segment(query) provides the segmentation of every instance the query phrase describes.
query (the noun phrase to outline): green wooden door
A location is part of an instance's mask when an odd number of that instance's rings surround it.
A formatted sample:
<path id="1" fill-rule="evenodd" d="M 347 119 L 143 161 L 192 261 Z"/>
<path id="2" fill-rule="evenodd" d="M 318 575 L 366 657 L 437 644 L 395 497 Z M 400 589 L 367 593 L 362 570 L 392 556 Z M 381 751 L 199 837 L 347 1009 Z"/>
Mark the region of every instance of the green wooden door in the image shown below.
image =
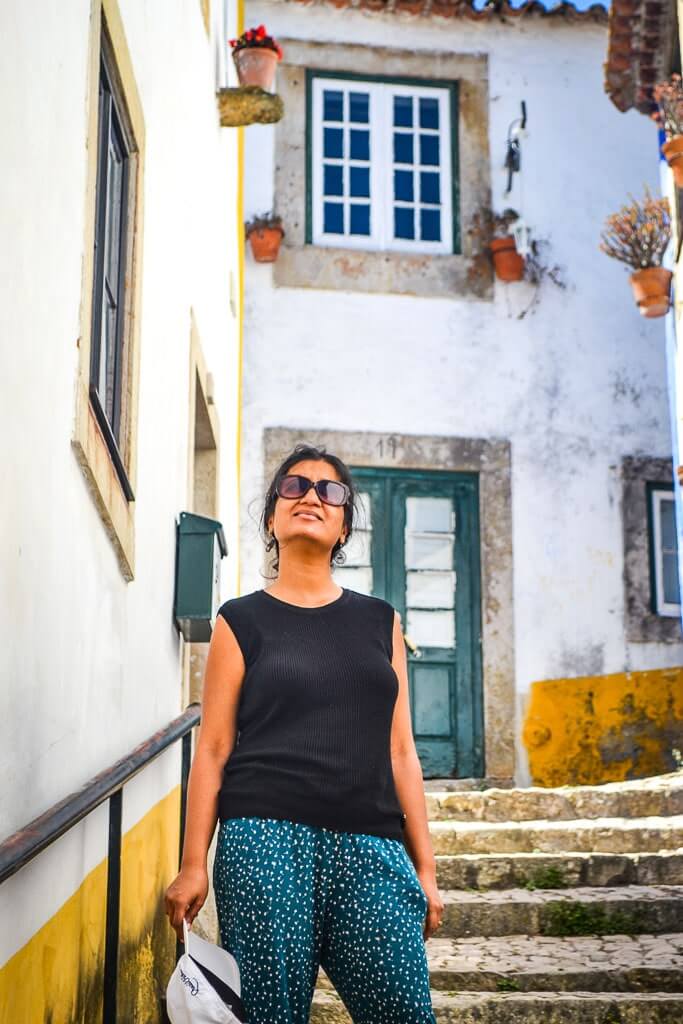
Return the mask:
<path id="1" fill-rule="evenodd" d="M 335 570 L 335 578 L 340 585 L 387 599 L 400 611 L 405 635 L 418 647 L 415 654 L 407 650 L 413 730 L 425 778 L 484 777 L 481 663 L 481 639 L 478 480 L 476 474 L 353 467 L 352 472 L 361 493 L 361 515 L 348 546 L 346 566 Z"/>

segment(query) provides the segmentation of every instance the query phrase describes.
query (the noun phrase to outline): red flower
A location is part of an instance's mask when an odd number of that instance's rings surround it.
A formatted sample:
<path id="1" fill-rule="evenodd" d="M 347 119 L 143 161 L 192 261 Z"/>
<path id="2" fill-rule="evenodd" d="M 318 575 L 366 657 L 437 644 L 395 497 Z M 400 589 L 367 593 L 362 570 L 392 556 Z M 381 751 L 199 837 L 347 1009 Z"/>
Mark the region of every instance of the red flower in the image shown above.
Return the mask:
<path id="1" fill-rule="evenodd" d="M 275 39 L 268 35 L 266 27 L 264 23 L 243 32 L 238 38 L 229 40 L 229 45 L 233 48 L 239 48 L 253 46 L 265 46 L 272 49 L 276 52 L 278 59 L 282 59 L 283 51 Z"/>

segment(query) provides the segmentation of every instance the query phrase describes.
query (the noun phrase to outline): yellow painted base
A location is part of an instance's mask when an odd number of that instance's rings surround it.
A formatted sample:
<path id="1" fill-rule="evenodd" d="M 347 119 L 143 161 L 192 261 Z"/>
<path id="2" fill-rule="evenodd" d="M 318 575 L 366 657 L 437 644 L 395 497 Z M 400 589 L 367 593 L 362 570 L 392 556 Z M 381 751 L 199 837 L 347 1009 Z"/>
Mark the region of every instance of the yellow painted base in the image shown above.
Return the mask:
<path id="1" fill-rule="evenodd" d="M 90 1024 L 101 1019 L 107 865 L 106 859 L 88 874 L 79 888 L 48 922 L 0 970 L 0 1024 Z M 175 961 L 175 938 L 163 910 L 163 892 L 177 872 L 179 835 L 179 787 L 174 789 L 122 838 L 120 942 L 118 1004 L 118 1019 L 143 1024 L 157 1024 L 160 1018 L 160 1001 Z"/>
<path id="2" fill-rule="evenodd" d="M 530 774 L 534 785 L 597 784 L 664 773 L 676 768 L 673 748 L 683 749 L 683 667 L 599 676 L 546 680 L 532 684 L 523 732 L 523 741 L 528 752 Z"/>

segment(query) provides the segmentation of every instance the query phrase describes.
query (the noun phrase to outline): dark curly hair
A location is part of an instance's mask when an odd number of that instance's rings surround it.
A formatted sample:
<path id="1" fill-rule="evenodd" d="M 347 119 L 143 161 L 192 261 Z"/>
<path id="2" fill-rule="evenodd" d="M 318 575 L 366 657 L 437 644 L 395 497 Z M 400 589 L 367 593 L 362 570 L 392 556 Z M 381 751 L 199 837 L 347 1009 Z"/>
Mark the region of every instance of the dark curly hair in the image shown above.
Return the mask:
<path id="1" fill-rule="evenodd" d="M 325 447 L 312 445 L 300 441 L 280 464 L 275 472 L 266 492 L 264 506 L 260 521 L 260 531 L 268 553 L 275 546 L 276 556 L 273 566 L 276 574 L 279 570 L 279 544 L 274 535 L 268 532 L 268 520 L 274 513 L 275 505 L 278 498 L 276 487 L 280 480 L 294 464 L 306 460 L 324 461 L 335 467 L 340 480 L 349 487 L 350 495 L 344 507 L 344 523 L 347 533 L 344 545 L 338 540 L 331 551 L 330 562 L 332 567 L 344 564 L 346 557 L 342 549 L 351 537 L 354 523 L 359 507 L 358 491 L 348 468 L 340 458 L 326 451 Z"/>

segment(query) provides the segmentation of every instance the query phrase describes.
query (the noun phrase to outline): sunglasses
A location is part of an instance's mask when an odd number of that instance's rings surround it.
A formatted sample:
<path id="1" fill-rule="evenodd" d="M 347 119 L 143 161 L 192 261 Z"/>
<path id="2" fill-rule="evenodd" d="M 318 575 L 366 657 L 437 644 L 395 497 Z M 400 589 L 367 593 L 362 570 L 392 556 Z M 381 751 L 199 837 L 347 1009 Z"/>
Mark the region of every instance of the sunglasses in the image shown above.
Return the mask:
<path id="1" fill-rule="evenodd" d="M 298 475 L 284 475 L 277 484 L 275 490 L 280 497 L 288 499 L 296 499 L 301 498 L 313 487 L 321 501 L 332 506 L 341 506 L 346 503 L 350 495 L 350 489 L 346 484 L 333 480 L 320 480 L 315 482 L 304 476 Z"/>

